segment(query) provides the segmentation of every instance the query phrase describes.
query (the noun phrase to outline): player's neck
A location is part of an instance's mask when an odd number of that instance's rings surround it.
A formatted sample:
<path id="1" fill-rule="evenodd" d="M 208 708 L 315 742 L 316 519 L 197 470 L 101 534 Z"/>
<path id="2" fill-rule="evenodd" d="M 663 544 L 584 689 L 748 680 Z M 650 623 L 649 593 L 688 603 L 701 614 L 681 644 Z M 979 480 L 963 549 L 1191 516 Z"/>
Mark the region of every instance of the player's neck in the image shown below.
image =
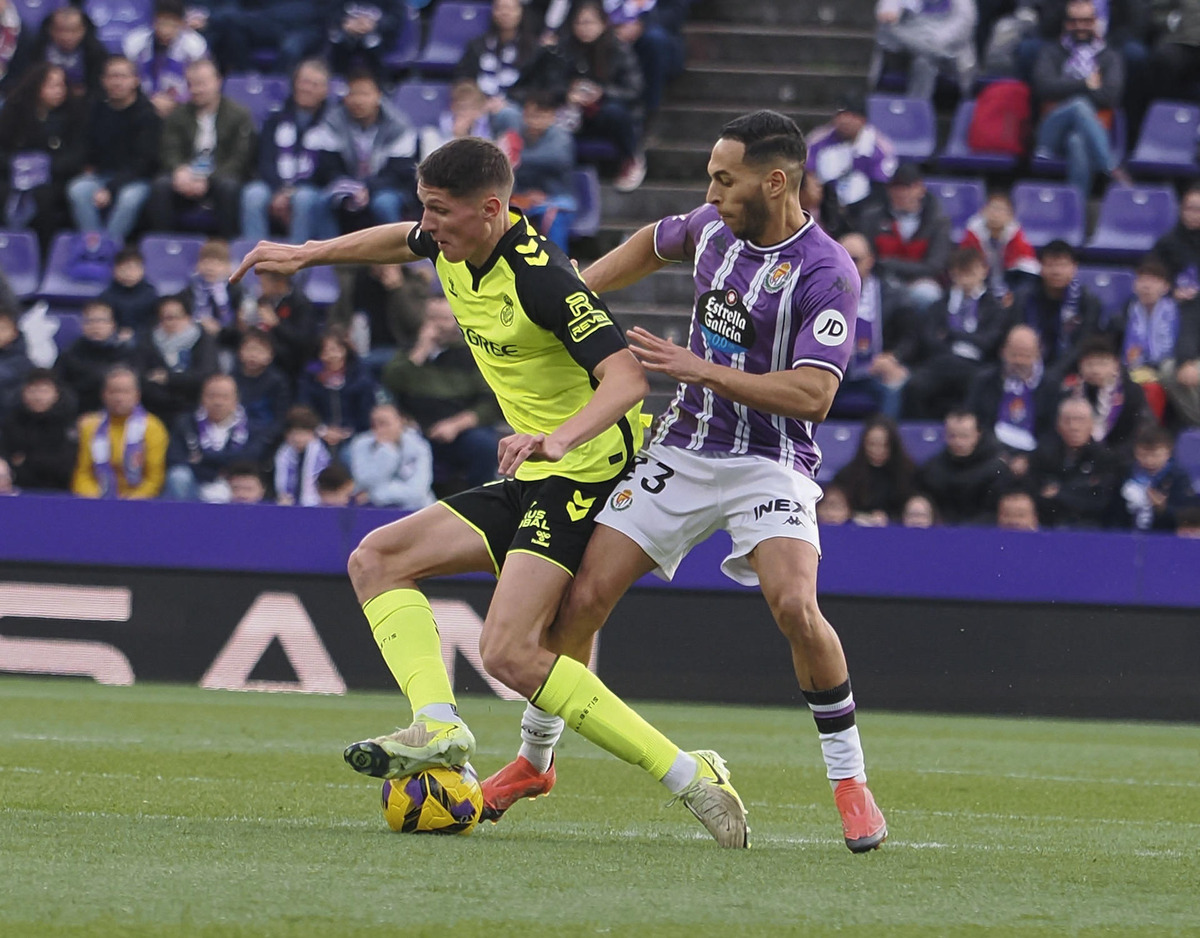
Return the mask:
<path id="1" fill-rule="evenodd" d="M 800 205 L 798 200 L 789 200 L 783 204 L 782 211 L 771 216 L 760 235 L 751 242 L 759 247 L 770 247 L 791 238 L 807 223 L 808 219 Z"/>
<path id="2" fill-rule="evenodd" d="M 499 243 L 512 227 L 513 221 L 509 210 L 506 205 L 503 211 L 492 225 L 492 230 L 488 237 L 480 244 L 479 248 L 466 259 L 471 266 L 478 269 L 484 266 L 491 257 Z"/>

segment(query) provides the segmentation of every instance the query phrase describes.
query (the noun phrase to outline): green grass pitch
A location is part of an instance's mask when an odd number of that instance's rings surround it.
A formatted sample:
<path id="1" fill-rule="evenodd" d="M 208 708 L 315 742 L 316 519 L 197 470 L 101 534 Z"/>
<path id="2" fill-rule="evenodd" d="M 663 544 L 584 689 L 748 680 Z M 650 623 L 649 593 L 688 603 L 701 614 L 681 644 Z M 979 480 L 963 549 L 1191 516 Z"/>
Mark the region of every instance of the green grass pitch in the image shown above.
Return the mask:
<path id="1" fill-rule="evenodd" d="M 1135 936 L 1200 935 L 1200 726 L 897 715 L 866 711 L 860 719 L 874 791 L 889 820 L 891 840 L 878 852 L 854 857 L 844 847 L 808 713 L 784 709 L 644 704 L 643 713 L 687 748 L 714 747 L 724 755 L 750 811 L 753 850 L 720 851 L 683 807 L 666 808 L 663 788 L 577 737 L 560 747 L 558 787 L 549 798 L 519 804 L 499 826 L 484 825 L 468 838 L 391 834 L 378 808 L 379 783 L 354 775 L 340 759 L 345 742 L 387 730 L 408 717 L 399 695 L 353 694 L 343 699 L 213 692 L 169 685 L 109 688 L 71 681 L 0 678 L 0 936 L 399 936 L 782 936 L 851 932 L 871 936 Z M 459 701 L 482 745 L 474 763 L 482 776 L 506 761 L 516 747 L 519 706 L 475 696 Z"/>

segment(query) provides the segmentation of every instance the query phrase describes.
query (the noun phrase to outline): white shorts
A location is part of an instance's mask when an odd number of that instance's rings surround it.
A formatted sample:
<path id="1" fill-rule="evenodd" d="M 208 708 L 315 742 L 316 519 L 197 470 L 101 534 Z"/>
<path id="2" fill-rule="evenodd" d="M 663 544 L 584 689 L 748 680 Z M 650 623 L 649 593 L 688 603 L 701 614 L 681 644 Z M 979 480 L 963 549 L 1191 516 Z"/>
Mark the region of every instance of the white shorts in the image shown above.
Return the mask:
<path id="1" fill-rule="evenodd" d="M 759 543 L 775 536 L 807 541 L 821 554 L 815 508 L 822 494 L 819 485 L 801 473 L 764 457 L 705 454 L 653 443 L 638 454 L 632 475 L 619 481 L 596 521 L 630 537 L 659 565 L 654 573 L 669 581 L 688 552 L 718 529 L 725 529 L 732 538 L 732 550 L 722 563 L 722 572 L 739 584 L 756 587 L 759 581 L 747 558 Z"/>

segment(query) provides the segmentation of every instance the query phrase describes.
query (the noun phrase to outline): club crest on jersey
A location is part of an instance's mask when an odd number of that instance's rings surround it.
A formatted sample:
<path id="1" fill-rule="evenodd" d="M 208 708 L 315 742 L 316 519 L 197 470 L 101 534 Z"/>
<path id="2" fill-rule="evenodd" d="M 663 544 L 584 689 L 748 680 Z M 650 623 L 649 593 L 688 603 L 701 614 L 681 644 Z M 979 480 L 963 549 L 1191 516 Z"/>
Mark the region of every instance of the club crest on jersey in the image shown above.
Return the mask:
<path id="1" fill-rule="evenodd" d="M 767 278 L 764 285 L 766 290 L 771 293 L 779 292 L 786 283 L 792 271 L 792 264 L 788 261 L 783 261 L 778 264 L 772 269 Z"/>
<path id="2" fill-rule="evenodd" d="M 501 325 L 505 327 L 509 327 L 513 324 L 515 315 L 514 307 L 512 298 L 505 293 L 502 297 L 503 305 L 499 317 Z"/>
<path id="3" fill-rule="evenodd" d="M 706 341 L 712 349 L 732 354 L 746 351 L 754 343 L 756 336 L 754 325 L 739 293 L 735 289 L 709 291 L 699 297 L 697 303 L 697 314 Z"/>
<path id="4" fill-rule="evenodd" d="M 631 505 L 633 498 L 633 492 L 629 489 L 623 489 L 613 494 L 610 501 L 610 507 L 615 511 L 622 511 L 626 509 Z"/>

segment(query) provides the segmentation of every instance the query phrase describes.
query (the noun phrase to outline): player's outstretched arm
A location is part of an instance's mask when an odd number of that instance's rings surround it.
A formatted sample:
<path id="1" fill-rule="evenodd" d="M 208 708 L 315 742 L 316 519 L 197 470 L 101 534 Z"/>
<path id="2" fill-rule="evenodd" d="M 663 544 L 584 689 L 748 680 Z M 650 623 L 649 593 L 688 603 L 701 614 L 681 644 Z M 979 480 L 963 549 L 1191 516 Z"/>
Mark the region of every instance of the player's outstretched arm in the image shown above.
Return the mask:
<path id="1" fill-rule="evenodd" d="M 525 460 L 559 461 L 566 453 L 594 438 L 616 423 L 644 398 L 649 389 L 643 368 L 629 350 L 623 349 L 604 358 L 592 371 L 599 383 L 587 404 L 550 434 L 514 434 L 501 440 L 499 448 L 499 471 L 502 476 L 511 476 Z"/>
<path id="2" fill-rule="evenodd" d="M 808 366 L 762 374 L 748 373 L 704 360 L 682 346 L 637 327 L 627 332 L 631 349 L 647 370 L 666 374 L 679 381 L 707 388 L 719 396 L 761 412 L 816 422 L 824 421 L 841 381 L 836 374 L 823 368 Z"/>
<path id="3" fill-rule="evenodd" d="M 238 282 L 251 268 L 258 272 L 276 273 L 289 276 L 301 269 L 322 265 L 351 264 L 367 265 L 409 263 L 419 259 L 408 246 L 408 236 L 416 222 L 400 222 L 365 229 L 323 241 L 309 241 L 302 245 L 293 245 L 262 241 L 250 251 L 230 278 L 230 282 Z"/>
<path id="4" fill-rule="evenodd" d="M 655 225 L 651 224 L 640 229 L 626 241 L 606 254 L 582 271 L 581 276 L 590 289 L 596 293 L 618 290 L 635 283 L 665 266 L 667 262 L 655 252 Z"/>

